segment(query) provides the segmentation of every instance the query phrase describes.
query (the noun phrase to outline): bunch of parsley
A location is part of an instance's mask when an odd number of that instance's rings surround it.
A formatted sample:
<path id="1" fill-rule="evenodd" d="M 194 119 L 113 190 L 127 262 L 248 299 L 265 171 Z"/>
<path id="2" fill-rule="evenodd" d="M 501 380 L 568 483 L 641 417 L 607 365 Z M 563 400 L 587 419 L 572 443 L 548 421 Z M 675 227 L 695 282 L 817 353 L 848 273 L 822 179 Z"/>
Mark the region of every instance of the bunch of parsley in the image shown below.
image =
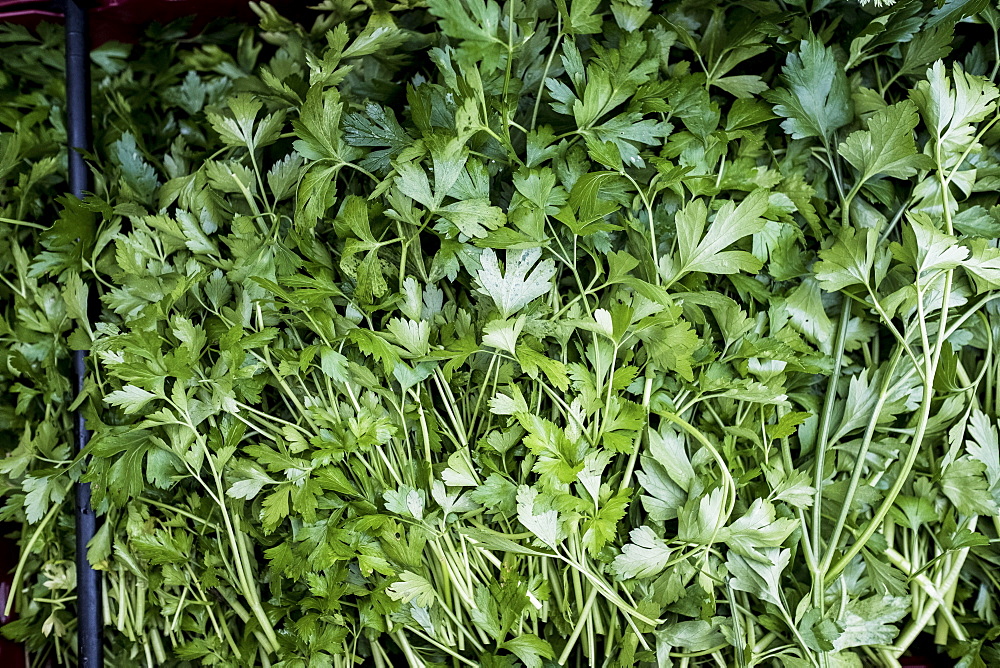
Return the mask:
<path id="1" fill-rule="evenodd" d="M 894 666 L 915 647 L 938 647 L 969 666 L 990 665 L 997 657 L 1000 466 L 998 431 L 1000 237 L 999 11 L 981 0 L 871 7 L 832 2 L 675 3 L 656 9 L 645 0 L 433 0 L 374 6 L 327 0 L 306 27 L 261 4 L 259 29 L 230 28 L 179 41 L 183 28 L 155 29 L 134 52 L 114 44 L 95 52 L 96 188 L 83 203 L 49 196 L 62 182 L 58 31 L 4 29 L 0 154 L 0 259 L 3 351 L 4 519 L 21 524 L 15 623 L 3 628 L 37 653 L 74 661 L 71 483 L 90 480 L 103 525 L 87 556 L 104 574 L 106 639 L 110 665 L 331 666 Z M 91 351 L 92 377 L 81 397 L 70 396 L 66 359 L 73 347 Z M 82 456 L 70 452 L 69 413 L 84 406 L 95 437 Z"/>

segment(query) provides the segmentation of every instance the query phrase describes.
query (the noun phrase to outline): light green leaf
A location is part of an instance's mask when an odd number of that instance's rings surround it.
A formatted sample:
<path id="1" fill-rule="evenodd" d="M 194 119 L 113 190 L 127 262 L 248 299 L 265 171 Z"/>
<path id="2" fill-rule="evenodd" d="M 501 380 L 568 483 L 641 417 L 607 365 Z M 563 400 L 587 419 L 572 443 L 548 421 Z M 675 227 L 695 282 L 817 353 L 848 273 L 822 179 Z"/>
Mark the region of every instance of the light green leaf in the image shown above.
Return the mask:
<path id="1" fill-rule="evenodd" d="M 487 236 L 488 232 L 503 226 L 506 220 L 501 208 L 490 205 L 489 200 L 482 198 L 472 198 L 455 202 L 437 210 L 437 214 L 449 221 L 464 235 L 471 238 L 482 238 Z"/>
<path id="2" fill-rule="evenodd" d="M 908 99 L 876 112 L 868 121 L 868 130 L 853 132 L 839 147 L 840 154 L 861 173 L 860 182 L 864 182 L 880 174 L 901 178 L 913 177 L 919 170 L 930 169 L 934 163 L 928 156 L 917 153 L 913 132 L 918 122 L 917 107 Z"/>
<path id="3" fill-rule="evenodd" d="M 725 642 L 725 637 L 718 627 L 704 620 L 694 620 L 674 623 L 657 632 L 657 637 L 661 638 L 674 647 L 681 648 L 690 653 L 706 651 L 717 647 Z M 723 618 L 717 617 L 712 619 L 717 625 Z"/>
<path id="4" fill-rule="evenodd" d="M 929 272 L 957 268 L 969 256 L 969 249 L 960 245 L 955 237 L 941 232 L 935 228 L 929 216 L 923 213 L 913 213 L 908 216 L 909 224 L 903 228 L 903 242 L 901 246 L 894 244 L 892 248 L 893 253 L 899 259 L 918 271 L 918 276 Z"/>
<path id="5" fill-rule="evenodd" d="M 57 476 L 49 475 L 35 477 L 28 474 L 22 482 L 22 489 L 25 494 L 24 502 L 25 518 L 29 524 L 34 524 L 41 520 L 50 509 L 63 501 L 69 488 L 66 481 Z"/>
<path id="6" fill-rule="evenodd" d="M 842 68 L 836 59 L 832 48 L 825 46 L 816 36 L 801 41 L 798 53 L 790 53 L 781 74 L 787 88 L 777 90 L 765 97 L 775 104 L 774 112 L 785 119 L 781 125 L 794 139 L 816 137 L 826 141 L 831 139 L 835 131 L 850 122 L 853 117 L 849 83 Z"/>
<path id="7" fill-rule="evenodd" d="M 602 21 L 601 14 L 598 10 L 601 0 L 571 0 L 567 3 L 567 0 L 556 0 L 556 5 L 563 17 L 565 30 L 569 34 L 591 34 L 601 32 Z"/>
<path id="8" fill-rule="evenodd" d="M 889 257 L 888 250 L 878 247 L 878 234 L 876 230 L 870 229 L 856 230 L 852 228 L 843 228 L 832 248 L 820 251 L 821 261 L 814 265 L 815 275 L 824 291 L 835 292 L 854 285 L 868 285 L 871 279 L 872 269 L 876 269 L 876 284 L 888 269 Z"/>
<path id="9" fill-rule="evenodd" d="M 747 251 L 724 251 L 735 242 L 764 229 L 765 221 L 761 218 L 768 209 L 768 195 L 765 189 L 758 189 L 751 192 L 739 205 L 727 200 L 702 238 L 708 219 L 708 208 L 702 199 L 696 199 L 676 214 L 676 222 L 679 257 L 679 266 L 671 280 L 676 280 L 687 273 L 694 272 L 729 274 L 745 271 L 754 272 L 760 269 L 762 262 Z"/>
<path id="10" fill-rule="evenodd" d="M 729 552 L 726 566 L 731 575 L 729 582 L 734 589 L 747 592 L 752 595 L 781 607 L 783 591 L 781 579 L 782 573 L 790 561 L 791 553 L 789 549 L 764 548 L 759 551 L 765 560 L 748 559 L 734 551 Z"/>
<path id="11" fill-rule="evenodd" d="M 649 443 L 649 456 L 666 471 L 670 478 L 686 492 L 691 490 L 692 485 L 696 478 L 695 472 L 691 464 L 685 448 L 685 439 L 682 434 L 670 428 L 659 430 L 649 429 L 648 433 Z"/>
<path id="12" fill-rule="evenodd" d="M 503 318 L 509 317 L 549 291 L 552 286 L 551 280 L 556 273 L 554 262 L 548 259 L 539 261 L 541 257 L 541 250 L 537 248 L 516 251 L 508 249 L 505 271 L 501 271 L 498 259 L 493 249 L 485 249 L 480 257 L 482 268 L 477 273 L 476 283 L 478 292 L 491 298 L 499 309 Z"/>
<path id="13" fill-rule="evenodd" d="M 627 579 L 651 577 L 659 574 L 670 560 L 672 551 L 665 541 L 657 537 L 653 531 L 647 526 L 641 526 L 631 531 L 630 536 L 631 542 L 622 547 L 622 553 L 615 558 L 613 564 L 613 569 L 620 579 Z"/>
<path id="14" fill-rule="evenodd" d="M 991 246 L 985 239 L 974 239 L 969 242 L 970 256 L 961 264 L 966 272 L 971 275 L 979 293 L 1000 287 L 1000 250 Z"/>
<path id="15" fill-rule="evenodd" d="M 723 491 L 722 487 L 716 487 L 710 492 L 699 497 L 691 497 L 679 513 L 677 535 L 680 540 L 707 545 L 716 542 L 719 538 L 720 531 L 728 518 L 725 513 L 723 503 Z"/>
<path id="16" fill-rule="evenodd" d="M 749 99 L 768 90 L 768 86 L 759 75 L 732 75 L 715 79 L 711 83 L 738 98 L 745 99 Z"/>
<path id="17" fill-rule="evenodd" d="M 975 409 L 970 416 L 968 426 L 968 433 L 972 440 L 966 440 L 966 449 L 971 458 L 982 463 L 985 467 L 986 476 L 990 484 L 990 490 L 995 500 L 1000 501 L 997 497 L 1000 493 L 1000 442 L 998 438 L 996 425 L 982 411 Z"/>
<path id="18" fill-rule="evenodd" d="M 549 643 L 532 634 L 523 634 L 513 639 L 502 643 L 500 647 L 509 651 L 519 658 L 524 664 L 526 668 L 540 668 L 543 664 L 542 659 L 554 659 L 555 654 Z"/>
<path id="19" fill-rule="evenodd" d="M 114 391 L 106 395 L 104 399 L 107 404 L 121 407 L 126 414 L 134 414 L 142 410 L 149 402 L 158 396 L 155 394 L 130 384 L 126 384 L 122 389 Z"/>
<path id="20" fill-rule="evenodd" d="M 539 501 L 539 493 L 536 489 L 523 485 L 518 489 L 517 498 L 517 508 L 518 520 L 544 544 L 553 549 L 566 537 L 561 525 L 558 510 L 550 509 L 549 504 Z"/>
<path id="21" fill-rule="evenodd" d="M 990 486 L 984 474 L 987 469 L 987 465 L 980 461 L 964 457 L 957 460 L 947 467 L 941 476 L 941 488 L 943 492 L 961 513 L 968 516 L 977 515 L 993 516 L 1000 513 L 1000 508 L 990 492 Z"/>
<path id="22" fill-rule="evenodd" d="M 388 587 L 385 591 L 391 599 L 408 603 L 413 602 L 416 606 L 427 608 L 437 600 L 437 594 L 433 586 L 426 578 L 411 571 L 405 570 L 399 574 L 399 580 Z"/>
<path id="23" fill-rule="evenodd" d="M 470 610 L 470 616 L 474 624 L 487 633 L 487 635 L 495 640 L 502 640 L 503 632 L 500 622 L 500 612 L 496 601 L 487 588 L 481 585 L 476 585 L 474 597 L 476 605 Z"/>
<path id="24" fill-rule="evenodd" d="M 941 147 L 948 152 L 962 151 L 971 141 L 974 131 L 973 125 L 985 119 L 996 107 L 996 101 L 1000 94 L 996 86 L 985 78 L 966 73 L 959 62 L 953 63 L 952 77 L 949 77 L 943 62 L 939 60 L 927 72 L 927 79 L 917 83 L 910 96 L 920 110 L 921 114 Z M 946 166 L 957 166 L 951 163 Z"/>
<path id="25" fill-rule="evenodd" d="M 760 561 L 767 561 L 767 557 L 761 552 L 759 548 L 780 547 L 797 526 L 797 521 L 785 518 L 776 519 L 775 510 L 771 503 L 762 499 L 755 499 L 746 513 L 719 532 L 719 540 L 725 543 L 732 549 L 746 557 Z"/>
<path id="26" fill-rule="evenodd" d="M 227 495 L 233 498 L 249 500 L 257 496 L 265 485 L 277 483 L 260 466 L 251 460 L 239 460 L 234 466 L 234 475 L 243 479 L 235 481 L 227 491 Z"/>
<path id="27" fill-rule="evenodd" d="M 845 609 L 837 621 L 843 627 L 843 631 L 833 640 L 834 647 L 837 651 L 853 647 L 860 647 L 890 644 L 900 631 L 894 624 L 903 618 L 910 610 L 909 596 L 897 596 L 883 595 L 870 597 L 863 599 L 850 599 Z"/>

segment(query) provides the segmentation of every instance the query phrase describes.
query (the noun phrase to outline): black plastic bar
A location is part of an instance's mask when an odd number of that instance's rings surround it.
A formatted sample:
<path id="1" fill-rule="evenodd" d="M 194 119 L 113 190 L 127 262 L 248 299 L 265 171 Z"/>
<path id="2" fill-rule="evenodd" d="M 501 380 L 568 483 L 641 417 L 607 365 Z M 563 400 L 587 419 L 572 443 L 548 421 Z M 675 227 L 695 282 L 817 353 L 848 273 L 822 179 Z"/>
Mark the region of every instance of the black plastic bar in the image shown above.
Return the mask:
<path id="1" fill-rule="evenodd" d="M 85 191 L 90 190 L 90 175 L 82 151 L 89 151 L 91 147 L 91 114 L 88 27 L 87 12 L 82 0 L 65 0 L 67 127 L 70 190 L 74 196 L 82 198 Z M 84 668 L 103 668 L 101 585 L 99 573 L 87 561 L 87 545 L 96 533 L 96 519 L 91 503 L 90 483 L 76 483 L 76 554 L 78 631 L 78 651 L 79 665 Z M 72 357 L 75 392 L 79 394 L 83 389 L 86 376 L 86 351 L 74 351 Z M 74 416 L 77 450 L 83 449 L 90 440 L 90 433 L 86 426 L 82 409 L 78 409 Z"/>

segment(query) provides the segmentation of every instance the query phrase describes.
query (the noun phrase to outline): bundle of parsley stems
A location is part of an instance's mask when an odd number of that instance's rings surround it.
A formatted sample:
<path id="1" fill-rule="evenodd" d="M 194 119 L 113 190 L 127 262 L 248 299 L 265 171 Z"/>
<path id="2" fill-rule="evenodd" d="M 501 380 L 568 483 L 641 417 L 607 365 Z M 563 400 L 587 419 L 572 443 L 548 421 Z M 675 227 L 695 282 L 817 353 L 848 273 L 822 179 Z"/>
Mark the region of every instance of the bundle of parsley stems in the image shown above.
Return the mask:
<path id="1" fill-rule="evenodd" d="M 25 643 L 32 665 L 76 665 L 74 559 L 87 558 L 102 572 L 106 665 L 329 667 L 890 667 L 915 654 L 937 665 L 998 666 L 1000 626 L 1000 355 L 1000 200 L 1000 10 L 985 0 L 905 0 L 886 6 L 843 1 L 443 0 L 359 3 L 325 0 L 300 24 L 259 2 L 259 26 L 151 26 L 140 45 L 107 44 L 94 51 L 95 191 L 82 201 L 51 196 L 65 187 L 61 29 L 0 26 L 0 487 L 2 520 L 21 548 L 4 634 Z M 74 554 L 72 484 L 91 481 L 101 526 L 86 555 Z M 89 350 L 90 376 L 81 396 L 71 394 L 68 360 L 72 349 Z M 71 413 L 82 405 L 95 436 L 84 454 L 72 453 Z"/>

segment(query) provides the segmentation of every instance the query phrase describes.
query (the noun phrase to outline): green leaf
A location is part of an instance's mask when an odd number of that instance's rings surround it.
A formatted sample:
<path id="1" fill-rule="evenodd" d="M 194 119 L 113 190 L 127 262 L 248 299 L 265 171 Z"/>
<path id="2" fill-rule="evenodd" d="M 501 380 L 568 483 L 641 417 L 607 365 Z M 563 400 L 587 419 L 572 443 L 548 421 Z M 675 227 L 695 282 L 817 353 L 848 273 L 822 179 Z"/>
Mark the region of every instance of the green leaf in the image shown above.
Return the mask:
<path id="1" fill-rule="evenodd" d="M 617 172 L 600 171 L 586 173 L 576 180 L 570 192 L 569 205 L 577 212 L 578 225 L 584 225 L 603 218 L 616 211 L 619 207 L 616 203 L 603 196 L 603 189 L 616 182 L 621 178 Z"/>
<path id="2" fill-rule="evenodd" d="M 518 520 L 544 544 L 553 549 L 566 537 L 560 522 L 558 512 L 554 509 L 550 509 L 547 503 L 539 500 L 539 491 L 522 484 L 517 493 L 517 508 Z"/>
<path id="3" fill-rule="evenodd" d="M 67 275 L 65 288 L 63 294 L 63 298 L 66 304 L 66 311 L 68 315 L 88 327 L 90 324 L 90 320 L 88 302 L 90 291 L 88 285 L 84 283 L 78 272 L 71 272 Z"/>
<path id="4" fill-rule="evenodd" d="M 690 653 L 712 650 L 726 642 L 722 631 L 705 620 L 694 620 L 678 622 L 668 626 L 656 635 L 674 647 L 681 648 Z M 723 618 L 713 618 L 714 621 Z"/>
<path id="5" fill-rule="evenodd" d="M 756 272 L 761 268 L 762 262 L 746 251 L 728 251 L 724 250 L 736 242 L 763 229 L 765 222 L 761 217 L 768 209 L 768 196 L 766 190 L 758 189 L 752 192 L 738 205 L 728 200 L 718 212 L 706 233 L 705 228 L 708 221 L 708 208 L 702 199 L 696 199 L 676 214 L 676 222 L 679 257 L 678 266 L 670 280 L 675 280 L 687 273 L 696 272 L 730 274 L 742 271 Z"/>
<path id="6" fill-rule="evenodd" d="M 470 612 L 470 617 L 475 625 L 487 633 L 489 637 L 497 641 L 503 641 L 503 632 L 500 622 L 500 612 L 496 601 L 487 588 L 477 584 L 474 597 L 476 605 Z"/>
<path id="7" fill-rule="evenodd" d="M 766 91 L 770 88 L 759 75 L 731 75 L 712 80 L 712 84 L 738 98 L 745 99 L 749 99 Z"/>
<path id="8" fill-rule="evenodd" d="M 775 116 L 770 107 L 759 100 L 738 99 L 730 107 L 724 129 L 728 132 L 749 127 L 772 120 Z"/>
<path id="9" fill-rule="evenodd" d="M 1000 250 L 990 246 L 985 239 L 975 239 L 968 243 L 971 252 L 969 257 L 963 262 L 962 266 L 972 277 L 979 293 L 992 289 L 1000 288 Z"/>
<path id="10" fill-rule="evenodd" d="M 334 88 L 323 90 L 318 85 L 309 89 L 299 117 L 293 124 L 297 134 L 301 138 L 295 140 L 293 144 L 297 152 L 309 160 L 331 160 L 337 163 L 343 162 L 348 155 L 340 127 L 340 122 L 343 105 L 338 91 Z"/>
<path id="11" fill-rule="evenodd" d="M 682 322 L 675 325 L 664 327 L 650 327 L 639 332 L 638 336 L 643 342 L 645 348 L 658 368 L 665 369 L 671 369 L 684 379 L 691 381 L 694 377 L 692 366 L 694 360 L 693 354 L 701 344 L 701 341 L 689 322 Z"/>
<path id="12" fill-rule="evenodd" d="M 570 0 L 569 4 L 566 0 L 556 0 L 556 5 L 564 20 L 564 30 L 569 34 L 577 35 L 582 34 L 592 34 L 601 32 L 602 22 L 601 13 L 597 11 L 601 0 Z"/>
<path id="13" fill-rule="evenodd" d="M 857 230 L 853 228 L 843 228 L 832 247 L 819 252 L 821 260 L 814 267 L 815 275 L 822 288 L 829 292 L 836 292 L 855 285 L 871 285 L 873 267 L 875 270 L 875 285 L 881 280 L 888 268 L 889 255 L 886 249 L 878 247 L 878 231 L 871 229 Z"/>
<path id="14" fill-rule="evenodd" d="M 48 513 L 52 506 L 60 504 L 64 499 L 68 490 L 68 485 L 58 477 L 53 475 L 35 477 L 30 475 L 25 477 L 22 483 L 22 489 L 25 493 L 24 504 L 25 518 L 30 525 L 38 522 Z"/>
<path id="15" fill-rule="evenodd" d="M 392 161 L 407 147 L 413 143 L 413 139 L 409 134 L 398 122 L 392 109 L 373 103 L 368 103 L 365 107 L 365 113 L 349 113 L 344 120 L 344 139 L 350 146 L 374 147 L 359 164 L 363 168 L 383 174 L 389 171 Z"/>
<path id="16" fill-rule="evenodd" d="M 276 201 L 280 201 L 293 194 L 302 171 L 303 159 L 298 153 L 292 151 L 281 160 L 277 161 L 267 173 L 266 177 L 268 185 Z"/>
<path id="17" fill-rule="evenodd" d="M 899 178 L 913 177 L 919 170 L 929 170 L 934 164 L 929 156 L 917 153 L 913 132 L 918 122 L 916 106 L 908 99 L 875 113 L 867 122 L 868 130 L 854 132 L 840 145 L 839 152 L 861 175 L 859 181 L 864 182 L 880 174 Z"/>
<path id="18" fill-rule="evenodd" d="M 790 562 L 791 553 L 788 549 L 764 548 L 760 550 L 764 560 L 748 559 L 734 551 L 730 552 L 727 559 L 726 566 L 731 575 L 729 582 L 734 589 L 747 592 L 760 599 L 782 607 L 782 590 L 781 575 Z"/>
<path id="19" fill-rule="evenodd" d="M 793 139 L 816 137 L 825 142 L 831 140 L 835 131 L 849 123 L 853 116 L 849 84 L 843 69 L 836 59 L 832 48 L 825 46 L 814 36 L 800 42 L 798 53 L 789 54 L 781 76 L 787 87 L 773 91 L 767 99 L 776 105 L 773 109 L 777 115 L 787 119 L 780 124 Z"/>
<path id="20" fill-rule="evenodd" d="M 668 428 L 663 430 L 656 430 L 650 429 L 648 432 L 649 459 L 659 465 L 680 488 L 686 492 L 690 491 L 697 477 L 686 451 L 684 435 L 672 429 Z"/>
<path id="21" fill-rule="evenodd" d="M 677 537 L 681 540 L 706 545 L 712 544 L 718 540 L 724 524 L 728 519 L 725 513 L 723 491 L 722 487 L 716 487 L 710 492 L 699 497 L 691 496 L 679 513 L 678 520 Z"/>
<path id="22" fill-rule="evenodd" d="M 929 216 L 922 213 L 915 213 L 909 216 L 909 225 L 903 228 L 903 243 L 901 247 L 894 245 L 892 249 L 897 258 L 906 263 L 917 271 L 919 276 L 928 272 L 952 269 L 961 265 L 969 255 L 969 250 L 958 244 L 958 239 L 935 229 Z"/>
<path id="23" fill-rule="evenodd" d="M 561 362 L 550 358 L 524 345 L 519 345 L 516 350 L 516 356 L 524 371 L 532 378 L 539 378 L 538 373 L 540 369 L 548 382 L 559 390 L 566 391 L 570 384 L 565 365 Z"/>
<path id="24" fill-rule="evenodd" d="M 289 517 L 289 498 L 291 490 L 290 485 L 286 484 L 282 484 L 274 491 L 265 497 L 261 506 L 260 517 L 263 527 L 266 532 L 271 532 Z"/>
<path id="25" fill-rule="evenodd" d="M 671 132 L 672 126 L 664 122 L 645 119 L 638 113 L 629 113 L 615 116 L 590 130 L 596 138 L 597 142 L 587 141 L 588 145 L 594 158 L 612 168 L 620 171 L 623 163 L 631 167 L 645 167 L 645 162 L 639 154 L 636 144 L 647 145 L 656 145 Z M 595 150 L 602 158 L 596 157 Z M 610 159 L 610 163 L 605 161 Z M 608 147 L 609 142 L 612 146 Z"/>
<path id="26" fill-rule="evenodd" d="M 391 49 L 405 41 L 406 35 L 398 29 L 391 15 L 387 12 L 376 12 L 371 14 L 365 27 L 344 50 L 341 55 L 342 59 L 358 58 Z"/>
<path id="27" fill-rule="evenodd" d="M 981 411 L 975 408 L 970 415 L 968 427 L 968 433 L 971 439 L 966 441 L 966 448 L 969 455 L 973 460 L 980 462 L 984 465 L 986 475 L 990 485 L 990 491 L 995 501 L 1000 502 L 1000 447 L 1000 439 L 997 434 L 997 426 Z"/>
<path id="28" fill-rule="evenodd" d="M 432 0 L 428 3 L 430 12 L 441 19 L 441 29 L 446 34 L 461 40 L 486 45 L 499 42 L 497 35 L 500 25 L 500 6 L 491 0 Z"/>
<path id="29" fill-rule="evenodd" d="M 747 558 L 763 561 L 768 560 L 759 548 L 780 547 L 797 527 L 797 521 L 785 518 L 776 519 L 775 510 L 772 504 L 762 499 L 756 499 L 745 514 L 720 531 L 719 540 L 726 543 L 729 547 Z"/>
<path id="30" fill-rule="evenodd" d="M 613 568 L 619 579 L 628 579 L 652 577 L 660 573 L 669 561 L 673 553 L 665 541 L 657 537 L 653 531 L 648 526 L 641 526 L 631 531 L 630 536 L 631 541 L 622 548 L 622 553 L 616 557 L 613 563 Z"/>
<path id="31" fill-rule="evenodd" d="M 983 120 L 995 110 L 1000 92 L 995 85 L 984 78 L 967 74 L 959 63 L 954 63 L 950 79 L 942 61 L 937 61 L 927 72 L 927 80 L 918 82 L 910 94 L 939 146 L 948 158 L 944 166 L 957 167 L 957 160 L 971 142 L 975 131 L 974 124 Z"/>
<path id="32" fill-rule="evenodd" d="M 894 624 L 902 619 L 910 610 L 909 596 L 895 596 L 883 595 L 849 600 L 845 609 L 836 621 L 843 629 L 838 636 L 833 639 L 834 648 L 838 651 L 854 647 L 864 647 L 876 645 L 889 645 L 900 631 Z"/>
<path id="33" fill-rule="evenodd" d="M 438 598 L 436 591 L 429 581 L 422 576 L 409 570 L 405 570 L 399 574 L 399 580 L 389 586 L 386 592 L 391 599 L 408 603 L 412 602 L 417 606 L 426 608 L 433 604 Z"/>
<path id="34" fill-rule="evenodd" d="M 890 510 L 898 523 L 915 531 L 919 530 L 921 526 L 937 519 L 937 513 L 931 500 L 926 498 L 901 495 L 896 499 L 896 506 Z"/>
<path id="35" fill-rule="evenodd" d="M 475 198 L 455 202 L 437 210 L 438 215 L 450 222 L 464 235 L 471 238 L 485 238 L 490 230 L 494 230 L 504 225 L 506 219 L 501 209 L 495 206 L 490 205 L 488 200 L 483 198 Z"/>
<path id="36" fill-rule="evenodd" d="M 967 458 L 962 458 L 955 461 L 944 470 L 941 479 L 941 487 L 943 492 L 961 513 L 965 515 L 984 515 L 991 516 L 1000 513 L 1000 508 L 990 492 L 990 486 L 984 474 L 987 469 L 987 465 L 979 461 Z"/>
<path id="37" fill-rule="evenodd" d="M 149 402 L 158 397 L 154 393 L 130 384 L 126 384 L 122 389 L 111 392 L 104 397 L 105 402 L 111 405 L 121 407 L 126 414 L 134 414 L 142 410 Z"/>
<path id="38" fill-rule="evenodd" d="M 227 495 L 233 498 L 250 500 L 257 496 L 265 485 L 277 483 L 253 461 L 240 460 L 233 466 L 233 475 L 241 479 L 234 481 L 227 491 Z"/>
<path id="39" fill-rule="evenodd" d="M 532 634 L 523 634 L 501 644 L 500 648 L 509 651 L 520 659 L 524 664 L 526 668 L 540 668 L 544 665 L 542 659 L 554 659 L 555 654 L 549 643 Z"/>
<path id="40" fill-rule="evenodd" d="M 112 146 L 120 168 L 124 182 L 140 202 L 151 202 L 154 193 L 160 184 L 155 171 L 145 160 L 139 150 L 135 136 L 130 132 L 125 132 Z"/>
<path id="41" fill-rule="evenodd" d="M 931 11 L 926 23 L 926 28 L 933 28 L 942 25 L 952 25 L 967 17 L 972 16 L 986 9 L 989 5 L 988 0 L 947 0 Z"/>
<path id="42" fill-rule="evenodd" d="M 476 279 L 477 291 L 481 294 L 491 298 L 500 312 L 502 318 L 506 318 L 521 310 L 537 298 L 549 292 L 552 286 L 551 281 L 555 274 L 555 266 L 552 260 L 546 259 L 539 262 L 542 250 L 535 248 L 517 251 L 507 251 L 507 260 L 505 270 L 501 270 L 496 254 L 492 249 L 485 249 L 480 257 L 482 268 L 477 273 Z"/>
<path id="43" fill-rule="evenodd" d="M 630 494 L 629 490 L 623 490 L 603 504 L 598 512 L 591 518 L 583 522 L 581 526 L 583 533 L 582 542 L 585 548 L 595 557 L 600 554 L 604 547 L 614 541 L 617 536 L 620 523 L 626 512 L 628 506 Z"/>
<path id="44" fill-rule="evenodd" d="M 815 496 L 815 488 L 808 483 L 810 479 L 807 473 L 801 470 L 797 470 L 780 477 L 773 472 L 766 472 L 768 480 L 772 485 L 775 500 L 780 500 L 796 508 L 803 509 L 812 506 Z"/>

